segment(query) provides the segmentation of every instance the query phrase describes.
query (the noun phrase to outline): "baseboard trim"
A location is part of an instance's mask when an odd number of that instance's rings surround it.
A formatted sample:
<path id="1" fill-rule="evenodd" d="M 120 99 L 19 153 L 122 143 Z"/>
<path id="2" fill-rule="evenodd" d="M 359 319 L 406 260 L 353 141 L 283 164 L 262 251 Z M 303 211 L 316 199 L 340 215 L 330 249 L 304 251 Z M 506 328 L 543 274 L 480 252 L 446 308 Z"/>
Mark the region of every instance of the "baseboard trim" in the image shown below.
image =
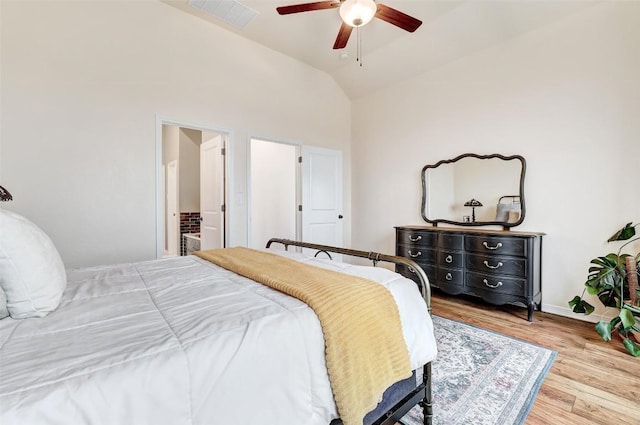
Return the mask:
<path id="1" fill-rule="evenodd" d="M 602 320 L 606 321 L 610 321 L 616 314 L 615 310 L 611 309 L 612 312 L 606 311 L 602 314 L 593 313 L 589 315 L 574 313 L 570 308 L 566 307 L 542 303 L 541 311 L 561 316 L 567 317 L 584 321 L 589 322 L 596 323 Z"/>

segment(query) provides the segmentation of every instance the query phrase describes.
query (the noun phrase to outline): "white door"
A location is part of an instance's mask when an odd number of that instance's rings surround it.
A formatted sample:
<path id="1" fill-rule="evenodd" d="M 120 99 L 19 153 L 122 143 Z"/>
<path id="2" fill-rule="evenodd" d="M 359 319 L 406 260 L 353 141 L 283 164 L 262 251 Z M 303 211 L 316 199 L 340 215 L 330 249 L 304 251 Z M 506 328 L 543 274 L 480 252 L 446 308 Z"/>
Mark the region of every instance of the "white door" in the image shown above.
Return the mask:
<path id="1" fill-rule="evenodd" d="M 223 136 L 219 135 L 202 143 L 200 147 L 200 215 L 201 219 L 200 234 L 202 250 L 219 248 L 224 247 L 224 152 L 224 143 Z"/>
<path id="2" fill-rule="evenodd" d="M 178 164 L 176 159 L 168 163 L 166 177 L 167 177 L 166 190 L 166 217 L 165 221 L 166 225 L 166 251 L 167 255 L 174 256 L 178 255 L 179 214 L 178 211 L 178 184 L 177 180 L 178 172 Z"/>
<path id="3" fill-rule="evenodd" d="M 302 151 L 302 241 L 335 246 L 343 246 L 343 210 L 342 152 L 334 150 L 322 148 L 303 146 Z"/>

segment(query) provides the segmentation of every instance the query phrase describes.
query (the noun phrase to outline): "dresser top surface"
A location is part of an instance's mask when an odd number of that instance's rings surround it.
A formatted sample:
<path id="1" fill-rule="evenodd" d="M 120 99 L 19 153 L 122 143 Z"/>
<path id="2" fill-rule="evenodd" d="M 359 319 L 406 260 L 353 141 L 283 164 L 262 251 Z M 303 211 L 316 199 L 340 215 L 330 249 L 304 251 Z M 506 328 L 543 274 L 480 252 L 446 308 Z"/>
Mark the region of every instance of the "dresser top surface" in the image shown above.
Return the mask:
<path id="1" fill-rule="evenodd" d="M 494 229 L 481 229 L 469 227 L 449 227 L 435 226 L 413 225 L 406 225 L 404 226 L 395 226 L 396 229 L 424 230 L 429 231 L 450 232 L 454 233 L 477 234 L 487 235 L 506 236 L 512 235 L 512 236 L 535 237 L 547 235 L 546 233 L 540 232 L 530 232 Z"/>

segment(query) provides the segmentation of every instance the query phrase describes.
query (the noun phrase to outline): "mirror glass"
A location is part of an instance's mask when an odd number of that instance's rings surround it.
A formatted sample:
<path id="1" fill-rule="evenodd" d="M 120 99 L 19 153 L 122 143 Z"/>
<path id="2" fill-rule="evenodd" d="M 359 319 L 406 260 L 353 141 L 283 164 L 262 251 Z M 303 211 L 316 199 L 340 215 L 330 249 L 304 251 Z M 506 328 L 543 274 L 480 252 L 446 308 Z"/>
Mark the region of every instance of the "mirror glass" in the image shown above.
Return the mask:
<path id="1" fill-rule="evenodd" d="M 432 165 L 426 165 L 422 171 L 422 215 L 424 220 L 435 225 L 442 222 L 459 225 L 476 226 L 494 224 L 501 225 L 506 228 L 516 226 L 523 221 L 525 212 L 523 187 L 526 164 L 523 157 L 517 156 L 464 154 L 450 160 L 444 160 Z"/>

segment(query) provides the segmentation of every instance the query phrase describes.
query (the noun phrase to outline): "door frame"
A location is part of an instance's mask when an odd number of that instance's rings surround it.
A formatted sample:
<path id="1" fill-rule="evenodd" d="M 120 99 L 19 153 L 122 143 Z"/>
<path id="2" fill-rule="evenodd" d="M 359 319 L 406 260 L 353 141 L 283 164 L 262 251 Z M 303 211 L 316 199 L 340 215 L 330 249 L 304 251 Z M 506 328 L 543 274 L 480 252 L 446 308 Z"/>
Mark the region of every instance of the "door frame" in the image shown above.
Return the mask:
<path id="1" fill-rule="evenodd" d="M 231 225 L 233 218 L 233 211 L 231 199 L 233 195 L 229 188 L 234 186 L 232 179 L 234 174 L 231 168 L 233 162 L 232 159 L 233 133 L 231 130 L 205 124 L 197 123 L 160 116 L 156 115 L 156 206 L 156 258 L 162 258 L 164 251 L 164 213 L 163 211 L 165 199 L 162 166 L 163 151 L 162 130 L 163 125 L 169 125 L 183 127 L 203 131 L 225 134 L 226 138 L 224 162 L 224 200 L 225 208 L 224 231 L 224 242 L 225 246 L 229 246 L 229 238 Z"/>
<path id="2" fill-rule="evenodd" d="M 178 255 L 179 234 L 180 232 L 179 225 L 179 196 L 178 189 L 179 185 L 178 176 L 179 175 L 178 160 L 173 160 L 167 163 L 166 172 L 163 177 L 163 182 L 169 183 L 163 188 L 164 206 L 164 214 L 165 220 L 163 224 L 163 231 L 170 228 L 171 232 L 163 233 L 164 241 L 167 249 L 163 249 L 163 253 L 170 255 Z M 168 213 L 170 205 L 175 208 L 175 213 L 172 218 Z M 169 202 L 170 196 L 166 196 L 172 191 L 174 192 L 173 206 Z M 173 233 L 174 240 L 171 239 L 171 235 L 166 233 Z M 171 183 L 172 178 L 174 180 L 172 185 Z"/>

